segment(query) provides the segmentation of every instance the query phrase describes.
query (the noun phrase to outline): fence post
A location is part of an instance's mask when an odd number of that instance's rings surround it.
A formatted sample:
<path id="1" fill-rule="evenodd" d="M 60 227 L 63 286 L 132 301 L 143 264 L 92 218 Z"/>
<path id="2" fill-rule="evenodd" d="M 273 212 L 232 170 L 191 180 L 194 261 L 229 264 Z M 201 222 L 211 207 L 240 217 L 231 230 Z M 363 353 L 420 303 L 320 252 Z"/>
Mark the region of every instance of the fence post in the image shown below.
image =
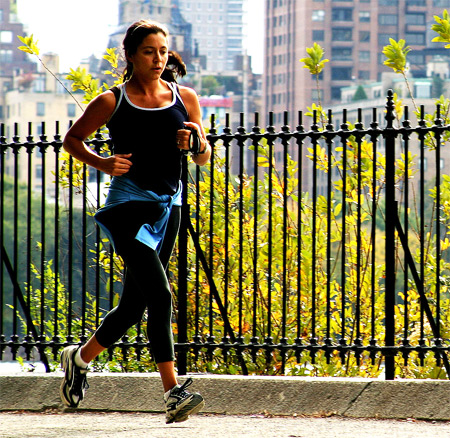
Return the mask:
<path id="1" fill-rule="evenodd" d="M 393 380 L 395 376 L 395 353 L 388 347 L 393 347 L 395 343 L 395 284 L 396 280 L 395 265 L 395 224 L 397 211 L 397 207 L 395 199 L 395 141 L 397 132 L 393 125 L 395 119 L 394 110 L 393 91 L 388 89 L 386 108 L 386 129 L 384 130 L 386 167 L 385 174 L 385 240 L 385 348 L 385 380 Z"/>
<path id="2" fill-rule="evenodd" d="M 188 193 L 187 187 L 188 183 L 187 172 L 187 156 L 183 157 L 182 183 L 183 185 L 182 196 L 181 220 L 178 240 L 178 248 L 179 252 L 178 257 L 178 299 L 177 316 L 178 336 L 177 367 L 179 375 L 187 375 L 187 351 L 186 347 L 187 339 L 187 284 L 188 280 L 187 275 L 188 236 L 189 208 L 187 197 Z"/>

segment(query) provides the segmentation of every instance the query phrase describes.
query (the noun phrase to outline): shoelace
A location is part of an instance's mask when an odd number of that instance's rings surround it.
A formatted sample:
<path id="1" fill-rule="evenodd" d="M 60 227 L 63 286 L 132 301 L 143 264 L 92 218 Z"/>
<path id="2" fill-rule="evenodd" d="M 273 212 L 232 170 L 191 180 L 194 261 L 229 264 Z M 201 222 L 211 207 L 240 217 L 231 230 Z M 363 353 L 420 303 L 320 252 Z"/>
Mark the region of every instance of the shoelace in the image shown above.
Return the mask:
<path id="1" fill-rule="evenodd" d="M 188 378 L 182 385 L 170 394 L 170 396 L 172 396 L 176 397 L 180 399 L 184 398 L 184 397 L 189 395 L 189 394 L 186 390 L 186 388 L 190 386 L 193 382 L 192 378 Z"/>
<path id="2" fill-rule="evenodd" d="M 74 387 L 78 390 L 79 389 L 81 394 L 79 395 L 82 395 L 82 391 L 89 388 L 89 384 L 87 382 L 86 374 L 82 373 L 81 372 L 77 370 L 74 374 L 74 379 L 72 387 Z"/>

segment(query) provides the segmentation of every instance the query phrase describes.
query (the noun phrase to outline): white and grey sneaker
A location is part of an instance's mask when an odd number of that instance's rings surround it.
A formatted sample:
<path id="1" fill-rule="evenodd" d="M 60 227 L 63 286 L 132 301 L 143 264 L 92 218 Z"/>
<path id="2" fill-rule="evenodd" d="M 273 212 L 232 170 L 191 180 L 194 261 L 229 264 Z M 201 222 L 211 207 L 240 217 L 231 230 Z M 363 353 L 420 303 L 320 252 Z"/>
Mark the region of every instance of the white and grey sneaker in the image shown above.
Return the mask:
<path id="1" fill-rule="evenodd" d="M 60 393 L 63 403 L 69 407 L 76 408 L 83 399 L 84 398 L 85 390 L 89 388 L 86 376 L 88 369 L 80 367 L 75 363 L 75 355 L 80 346 L 72 346 L 65 347 L 61 354 L 61 366 L 65 373 L 64 378 L 60 386 Z"/>
<path id="2" fill-rule="evenodd" d="M 181 422 L 186 421 L 190 415 L 196 414 L 198 412 L 204 407 L 205 403 L 203 397 L 197 393 L 190 393 L 184 390 L 194 382 L 189 377 L 181 386 L 177 385 L 169 391 L 165 393 L 164 398 L 166 409 L 166 423 Z"/>

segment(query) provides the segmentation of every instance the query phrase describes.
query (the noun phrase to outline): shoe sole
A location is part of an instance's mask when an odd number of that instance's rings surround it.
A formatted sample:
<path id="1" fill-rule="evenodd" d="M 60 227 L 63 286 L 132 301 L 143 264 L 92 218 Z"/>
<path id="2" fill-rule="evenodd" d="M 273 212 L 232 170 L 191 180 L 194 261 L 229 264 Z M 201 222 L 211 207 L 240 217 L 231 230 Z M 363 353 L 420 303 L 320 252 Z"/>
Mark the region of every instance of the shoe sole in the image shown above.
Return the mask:
<path id="1" fill-rule="evenodd" d="M 197 414 L 205 405 L 205 403 L 206 402 L 202 401 L 190 411 L 186 414 L 185 414 L 181 417 L 175 417 L 175 418 L 174 422 L 177 423 L 183 422 L 189 419 L 190 416 L 193 415 Z"/>
<path id="2" fill-rule="evenodd" d="M 196 399 L 195 398 L 192 400 L 184 406 L 177 412 L 168 420 L 167 419 L 166 424 L 177 423 L 186 421 L 189 417 L 191 415 L 193 415 L 197 413 L 205 406 L 205 402 L 203 399 L 197 403 L 193 408 L 191 404 L 191 402 Z"/>

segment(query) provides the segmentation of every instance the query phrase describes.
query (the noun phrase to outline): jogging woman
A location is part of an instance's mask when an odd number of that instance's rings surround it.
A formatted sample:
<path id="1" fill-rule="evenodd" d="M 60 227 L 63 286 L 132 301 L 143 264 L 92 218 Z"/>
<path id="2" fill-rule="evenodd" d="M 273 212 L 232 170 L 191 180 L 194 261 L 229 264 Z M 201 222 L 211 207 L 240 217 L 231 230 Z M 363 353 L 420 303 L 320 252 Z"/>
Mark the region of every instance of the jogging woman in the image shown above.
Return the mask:
<path id="1" fill-rule="evenodd" d="M 123 290 L 118 306 L 109 312 L 88 342 L 82 346 L 68 346 L 62 352 L 61 363 L 65 376 L 61 386 L 61 397 L 66 406 L 77 407 L 83 398 L 87 387 L 86 376 L 89 362 L 122 337 L 129 328 L 141 321 L 144 311 L 148 312 L 147 333 L 152 353 L 162 379 L 167 423 L 184 421 L 205 406 L 201 394 L 187 392 L 186 388 L 193 382 L 189 378 L 181 387 L 177 380 L 174 365 L 174 346 L 171 326 L 172 310 L 172 295 L 165 272 L 179 228 L 182 187 L 180 181 L 183 152 L 190 149 L 191 135 L 197 139 L 197 151 L 191 156 L 197 165 L 207 164 L 211 152 L 202 126 L 200 106 L 197 95 L 192 89 L 175 84 L 175 76 L 185 74 L 185 68 L 179 56 L 169 51 L 168 30 L 158 23 L 142 20 L 128 27 L 123 43 L 127 63 L 122 84 L 96 97 L 87 107 L 84 113 L 69 130 L 64 140 L 64 147 L 73 157 L 113 177 L 105 206 L 98 211 L 95 217 L 98 224 L 108 235 L 116 251 L 122 258 L 126 267 Z M 109 130 L 113 147 L 113 155 L 106 157 L 98 156 L 83 141 L 105 124 Z"/>

